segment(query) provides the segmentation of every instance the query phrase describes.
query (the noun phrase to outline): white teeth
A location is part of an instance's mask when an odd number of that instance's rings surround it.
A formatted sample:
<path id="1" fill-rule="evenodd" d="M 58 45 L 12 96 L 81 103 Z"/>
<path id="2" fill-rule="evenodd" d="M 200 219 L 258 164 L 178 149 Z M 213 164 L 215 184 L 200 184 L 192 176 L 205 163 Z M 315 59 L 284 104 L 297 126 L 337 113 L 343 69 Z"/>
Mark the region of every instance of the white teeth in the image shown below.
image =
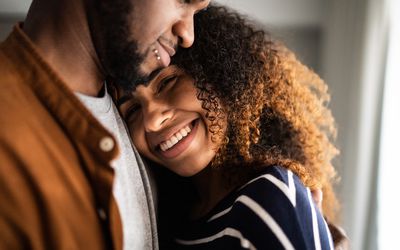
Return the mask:
<path id="1" fill-rule="evenodd" d="M 192 130 L 188 127 L 190 126 L 187 126 L 183 128 L 176 133 L 167 140 L 161 143 L 160 146 L 161 150 L 164 151 L 165 151 L 171 148 L 172 147 L 182 139 L 188 135 L 191 131 Z"/>
<path id="2" fill-rule="evenodd" d="M 173 144 L 175 144 L 179 141 L 177 137 L 176 136 L 172 136 L 170 140 L 171 140 Z"/>
<path id="3" fill-rule="evenodd" d="M 184 129 L 182 129 L 178 132 L 184 137 L 186 136 L 188 132 Z"/>

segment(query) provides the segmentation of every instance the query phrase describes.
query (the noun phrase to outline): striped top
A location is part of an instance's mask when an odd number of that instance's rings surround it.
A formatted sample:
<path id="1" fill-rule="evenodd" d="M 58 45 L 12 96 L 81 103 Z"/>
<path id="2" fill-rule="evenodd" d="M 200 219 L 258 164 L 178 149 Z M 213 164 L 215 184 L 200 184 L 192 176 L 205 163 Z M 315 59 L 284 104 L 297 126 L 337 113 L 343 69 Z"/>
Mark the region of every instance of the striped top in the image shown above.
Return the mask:
<path id="1" fill-rule="evenodd" d="M 263 173 L 226 197 L 206 216 L 198 221 L 192 222 L 180 232 L 179 236 L 175 241 L 177 245 L 176 249 L 295 249 L 333 249 L 332 239 L 326 223 L 313 201 L 310 190 L 304 186 L 296 175 L 286 169 L 279 167 L 267 167 Z"/>

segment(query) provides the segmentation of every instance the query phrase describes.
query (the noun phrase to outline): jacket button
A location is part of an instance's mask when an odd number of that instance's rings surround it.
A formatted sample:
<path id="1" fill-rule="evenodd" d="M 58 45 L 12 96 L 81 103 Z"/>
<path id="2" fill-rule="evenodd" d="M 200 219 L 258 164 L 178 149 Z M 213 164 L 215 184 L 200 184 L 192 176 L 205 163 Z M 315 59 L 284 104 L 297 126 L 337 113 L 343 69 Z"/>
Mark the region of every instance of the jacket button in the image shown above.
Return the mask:
<path id="1" fill-rule="evenodd" d="M 98 207 L 97 211 L 100 218 L 100 219 L 105 220 L 106 220 L 107 216 L 106 212 L 103 210 L 105 209 L 99 208 Z"/>
<path id="2" fill-rule="evenodd" d="M 107 152 L 111 151 L 114 147 L 114 140 L 110 137 L 107 136 L 105 137 L 100 140 L 100 144 L 99 145 L 101 150 L 105 152 Z"/>

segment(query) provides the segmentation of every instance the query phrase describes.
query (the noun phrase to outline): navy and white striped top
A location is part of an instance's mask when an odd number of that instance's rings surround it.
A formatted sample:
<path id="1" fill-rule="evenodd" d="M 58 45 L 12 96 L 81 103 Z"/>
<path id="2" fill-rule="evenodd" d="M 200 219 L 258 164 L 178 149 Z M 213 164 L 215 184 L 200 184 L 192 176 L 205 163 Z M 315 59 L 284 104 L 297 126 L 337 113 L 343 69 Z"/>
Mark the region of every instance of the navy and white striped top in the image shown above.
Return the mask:
<path id="1" fill-rule="evenodd" d="M 310 190 L 304 186 L 296 175 L 286 169 L 279 167 L 267 167 L 263 173 L 226 197 L 204 218 L 192 223 L 181 232 L 176 240 L 176 249 L 308 249 L 333 249 L 332 239 L 326 223 L 313 201 Z"/>

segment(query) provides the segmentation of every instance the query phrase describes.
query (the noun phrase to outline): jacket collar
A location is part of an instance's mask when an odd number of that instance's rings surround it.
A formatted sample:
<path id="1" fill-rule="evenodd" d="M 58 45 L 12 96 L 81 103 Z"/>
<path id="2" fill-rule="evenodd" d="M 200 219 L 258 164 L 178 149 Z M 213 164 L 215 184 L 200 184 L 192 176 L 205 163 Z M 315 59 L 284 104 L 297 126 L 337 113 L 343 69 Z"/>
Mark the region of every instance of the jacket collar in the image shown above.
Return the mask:
<path id="1" fill-rule="evenodd" d="M 53 68 L 47 63 L 33 43 L 21 28 L 23 23 L 20 23 L 15 26 L 13 31 L 3 45 L 8 47 L 5 51 L 18 67 L 17 71 L 25 72 L 23 81 L 28 84 L 41 101 L 58 121 L 70 138 L 75 138 L 78 142 L 83 143 L 89 148 L 91 152 L 99 157 L 102 161 L 109 162 L 117 156 L 119 152 L 118 146 L 107 152 L 103 151 L 100 146 L 102 140 L 106 137 L 110 138 L 114 141 L 114 145 L 117 145 L 116 141 L 113 137 L 84 106 Z"/>

